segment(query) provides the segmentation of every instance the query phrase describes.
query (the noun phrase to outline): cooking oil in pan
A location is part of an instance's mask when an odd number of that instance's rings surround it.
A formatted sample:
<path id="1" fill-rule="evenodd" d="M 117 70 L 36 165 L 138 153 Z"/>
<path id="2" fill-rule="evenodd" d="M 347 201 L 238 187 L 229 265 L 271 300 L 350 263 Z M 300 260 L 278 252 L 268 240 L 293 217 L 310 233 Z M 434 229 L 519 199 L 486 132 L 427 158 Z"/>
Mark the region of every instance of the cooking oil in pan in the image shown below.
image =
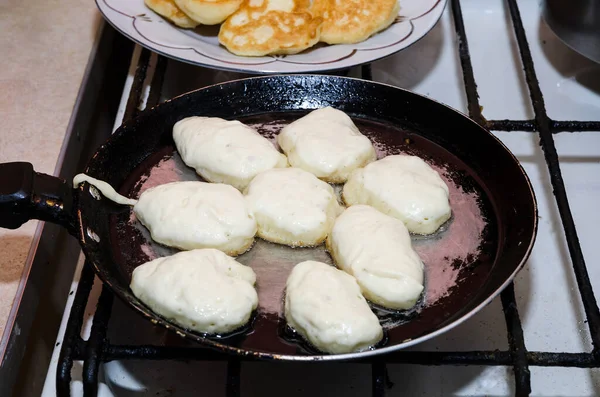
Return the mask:
<path id="1" fill-rule="evenodd" d="M 494 220 L 486 215 L 493 212 L 468 168 L 444 149 L 415 134 L 359 118 L 356 123 L 360 130 L 371 139 L 380 158 L 388 155 L 404 153 L 417 155 L 423 158 L 439 173 L 449 186 L 452 217 L 437 233 L 429 236 L 412 236 L 413 246 L 423 261 L 425 268 L 425 287 L 422 295 L 413 309 L 402 311 L 389 310 L 370 303 L 385 332 L 385 339 L 375 347 L 396 344 L 416 335 L 421 327 L 431 327 L 430 323 L 443 322 L 448 311 L 443 307 L 449 302 L 460 307 L 467 298 L 471 288 L 475 294 L 478 286 L 483 284 L 491 266 L 497 245 Z M 247 325 L 230 334 L 210 337 L 221 339 L 228 344 L 254 349 L 292 353 L 298 348 L 305 354 L 322 354 L 289 328 L 283 317 L 283 294 L 286 281 L 293 267 L 304 260 L 315 260 L 334 265 L 324 245 L 312 248 L 293 248 L 271 243 L 257 238 L 253 248 L 236 259 L 241 263 L 252 267 L 258 277 L 256 286 L 259 297 L 259 308 Z M 171 144 L 151 156 L 139 167 L 141 171 L 120 193 L 132 198 L 138 197 L 145 189 L 159 184 L 184 180 L 202 180 L 192 169 L 185 165 Z M 171 248 L 162 246 L 152 241 L 147 230 L 132 216 L 118 227 L 125 263 L 123 267 L 129 277 L 135 267 L 149 260 L 177 252 Z M 252 126 L 276 145 L 276 136 L 282 127 L 301 115 L 285 116 L 275 114 L 255 116 L 239 120 Z M 477 277 L 469 277 L 469 287 L 459 286 L 464 272 L 480 272 Z M 338 195 L 342 188 L 333 186 Z M 462 291 L 456 295 L 453 291 L 457 288 Z"/>

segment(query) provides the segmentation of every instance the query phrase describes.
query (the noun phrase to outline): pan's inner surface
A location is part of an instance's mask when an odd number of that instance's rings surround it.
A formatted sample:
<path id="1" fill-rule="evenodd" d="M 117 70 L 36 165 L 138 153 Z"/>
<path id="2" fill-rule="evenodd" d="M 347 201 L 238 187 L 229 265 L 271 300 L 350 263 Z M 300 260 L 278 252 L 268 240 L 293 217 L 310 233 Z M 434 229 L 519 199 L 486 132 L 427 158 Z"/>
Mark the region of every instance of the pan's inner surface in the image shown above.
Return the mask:
<path id="1" fill-rule="evenodd" d="M 453 213 L 452 219 L 436 235 L 427 237 L 413 237 L 413 243 L 425 265 L 426 290 L 420 303 L 411 312 L 392 312 L 373 307 L 385 330 L 386 337 L 379 347 L 397 345 L 440 328 L 464 314 L 464 309 L 486 282 L 492 270 L 498 247 L 498 226 L 493 204 L 485 192 L 485 188 L 473 170 L 450 152 L 412 131 L 366 119 L 353 118 L 358 127 L 375 145 L 379 158 L 389 155 L 402 153 L 418 155 L 440 172 L 450 189 L 450 200 Z M 234 335 L 219 338 L 220 342 L 249 350 L 288 355 L 318 353 L 287 330 L 282 313 L 285 282 L 293 266 L 303 260 L 315 260 L 333 263 L 323 244 L 315 248 L 291 248 L 258 239 L 250 251 L 237 258 L 240 262 L 253 268 L 257 275 L 257 289 L 259 297 L 259 308 L 250 325 Z M 172 254 L 177 251 L 151 241 L 148 231 L 135 219 L 133 213 L 120 212 L 111 216 L 111 240 L 119 246 L 113 251 L 119 254 L 116 259 L 126 279 L 130 280 L 134 268 L 151 259 Z M 201 180 L 194 171 L 183 164 L 171 141 L 150 156 L 132 172 L 120 189 L 120 193 L 136 199 L 144 190 L 156 185 L 180 180 Z M 282 126 L 302 116 L 306 112 L 292 112 L 246 117 L 239 120 L 255 127 L 262 134 L 273 141 Z"/>

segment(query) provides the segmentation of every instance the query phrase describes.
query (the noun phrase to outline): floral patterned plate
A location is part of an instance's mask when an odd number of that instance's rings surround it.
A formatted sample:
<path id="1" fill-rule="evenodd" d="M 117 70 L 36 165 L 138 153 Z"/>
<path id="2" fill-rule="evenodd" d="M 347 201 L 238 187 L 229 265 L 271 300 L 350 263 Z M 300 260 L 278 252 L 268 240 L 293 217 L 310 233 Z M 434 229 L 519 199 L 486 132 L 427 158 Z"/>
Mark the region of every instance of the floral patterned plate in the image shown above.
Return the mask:
<path id="1" fill-rule="evenodd" d="M 210 68 L 260 74 L 271 73 L 296 73 L 319 72 L 347 68 L 376 60 L 393 54 L 409 46 L 420 39 L 434 27 L 444 10 L 447 0 L 400 0 L 401 7 L 399 15 L 390 27 L 361 43 L 349 45 L 326 45 L 321 43 L 301 53 L 293 55 L 257 57 L 243 57 L 232 54 L 219 44 L 217 37 L 219 26 L 200 26 L 193 30 L 178 28 L 151 10 L 144 4 L 144 0 L 96 0 L 97 6 L 107 21 L 128 38 L 153 51 L 168 57 L 193 64 Z"/>

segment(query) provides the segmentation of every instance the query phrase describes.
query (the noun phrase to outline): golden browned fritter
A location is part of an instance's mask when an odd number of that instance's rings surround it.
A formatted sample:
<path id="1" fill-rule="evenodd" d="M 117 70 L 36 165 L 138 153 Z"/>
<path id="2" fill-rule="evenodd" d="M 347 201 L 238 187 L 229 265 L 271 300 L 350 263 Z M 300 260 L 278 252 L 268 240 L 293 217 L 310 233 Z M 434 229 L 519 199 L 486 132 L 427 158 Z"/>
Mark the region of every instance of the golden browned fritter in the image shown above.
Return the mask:
<path id="1" fill-rule="evenodd" d="M 313 16 L 309 11 L 310 0 L 245 0 L 241 7 L 222 24 L 219 33 L 219 41 L 232 53 L 243 56 L 262 56 L 272 54 L 296 54 L 314 45 L 319 41 L 322 18 Z"/>
<path id="2" fill-rule="evenodd" d="M 193 28 L 200 24 L 199 23 L 190 18 L 175 4 L 174 0 L 144 0 L 145 4 L 151 9 L 155 12 L 173 23 L 178 26 L 184 28 Z"/>
<path id="3" fill-rule="evenodd" d="M 243 0 L 174 0 L 178 7 L 190 18 L 204 25 L 216 25 L 221 23 L 237 10 L 240 6 Z"/>
<path id="4" fill-rule="evenodd" d="M 374 34 L 388 28 L 399 14 L 399 0 L 313 0 L 311 11 L 314 15 L 323 18 L 320 41 L 330 44 L 345 44 L 362 42 Z"/>

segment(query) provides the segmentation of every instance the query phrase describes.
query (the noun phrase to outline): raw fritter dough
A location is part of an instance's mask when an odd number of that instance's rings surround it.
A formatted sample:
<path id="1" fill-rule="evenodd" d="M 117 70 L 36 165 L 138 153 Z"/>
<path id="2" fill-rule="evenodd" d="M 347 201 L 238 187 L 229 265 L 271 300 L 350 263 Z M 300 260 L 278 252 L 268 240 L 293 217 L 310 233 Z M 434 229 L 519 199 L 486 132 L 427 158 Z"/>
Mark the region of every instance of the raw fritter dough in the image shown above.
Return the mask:
<path id="1" fill-rule="evenodd" d="M 280 168 L 266 171 L 256 176 L 250 184 L 245 192 L 248 205 L 258 225 L 258 236 L 272 242 L 293 246 L 313 246 L 321 244 L 329 233 L 338 214 L 342 211 L 332 187 L 309 173 L 298 168 Z"/>
<path id="2" fill-rule="evenodd" d="M 342 183 L 346 181 L 352 171 L 376 160 L 376 152 L 370 140 L 360 132 L 348 115 L 341 111 L 330 107 L 326 107 L 313 111 L 283 128 L 277 138 L 279 145 L 286 154 L 291 165 L 305 170 L 312 173 L 321 179 L 333 183 Z"/>
<path id="3" fill-rule="evenodd" d="M 174 23 L 176 25 L 183 28 L 193 28 L 200 24 L 199 23 L 190 18 L 175 4 L 174 0 L 144 0 L 145 4 L 151 9 L 158 14 Z"/>
<path id="4" fill-rule="evenodd" d="M 391 309 L 408 309 L 414 306 L 423 290 L 423 264 L 412 246 L 410 235 L 402 221 L 386 215 L 368 205 L 356 205 L 348 208 L 337 218 L 331 233 L 327 239 L 327 247 L 337 266 L 356 278 L 364 296 L 372 302 Z"/>
<path id="5" fill-rule="evenodd" d="M 242 191 L 256 174 L 266 170 L 277 167 L 288 167 L 286 156 L 279 152 L 272 143 L 250 127 L 238 121 L 228 121 L 220 118 L 198 117 L 183 118 L 173 126 L 173 136 L 177 149 L 185 164 L 195 169 L 197 173 L 209 182 L 228 183 Z"/>
<path id="6" fill-rule="evenodd" d="M 86 182 L 90 184 L 100 191 L 105 197 L 114 202 L 118 204 L 134 206 L 137 202 L 137 200 L 127 198 L 121 195 L 115 191 L 113 187 L 106 182 L 89 176 L 85 174 L 81 173 L 76 175 L 73 179 L 73 186 L 78 187 L 81 183 Z"/>
<path id="7" fill-rule="evenodd" d="M 222 24 L 219 33 L 219 42 L 234 54 L 242 56 L 263 56 L 271 54 L 296 54 L 314 45 L 319 41 L 322 19 L 313 17 L 309 10 L 310 0 L 248 0 L 229 18 Z"/>
<path id="8" fill-rule="evenodd" d="M 258 297 L 254 285 L 257 277 L 252 269 L 239 263 L 219 250 L 213 249 L 198 249 L 190 251 L 183 251 L 168 257 L 157 258 L 141 265 L 134 269 L 130 286 L 135 296 L 147 305 L 152 311 L 185 328 L 204 333 L 225 333 L 233 331 L 246 324 L 258 303 Z"/>
<path id="9" fill-rule="evenodd" d="M 362 204 L 371 205 L 383 213 L 402 220 L 410 232 L 417 234 L 432 234 L 451 217 L 451 210 L 449 202 L 449 189 L 438 173 L 420 158 L 416 156 L 402 155 L 392 155 L 371 163 L 364 168 L 355 171 L 348 180 L 343 189 L 343 199 L 347 205 Z"/>
<path id="10" fill-rule="evenodd" d="M 286 282 L 285 309 L 285 316 L 289 325 L 318 349 L 324 352 L 340 354 L 364 350 L 374 345 L 382 339 L 383 333 L 382 327 L 363 296 L 355 279 L 346 273 L 322 262 L 306 261 L 296 264 Z"/>
<path id="11" fill-rule="evenodd" d="M 255 219 L 248 210 L 244 197 L 239 191 L 230 185 L 195 181 L 168 183 L 151 188 L 143 192 L 134 207 L 135 214 L 142 224 L 148 228 L 153 240 L 165 245 L 186 250 L 202 248 L 216 248 L 230 255 L 238 255 L 248 250 L 252 245 L 257 228 Z"/>
<path id="12" fill-rule="evenodd" d="M 322 17 L 324 21 L 321 33 L 321 41 L 329 44 L 352 43 L 362 42 L 374 34 L 388 28 L 398 15 L 400 6 L 398 0 L 313 0 L 311 11 L 314 15 Z"/>
<path id="13" fill-rule="evenodd" d="M 219 24 L 236 11 L 240 6 L 243 0 L 174 0 L 177 6 L 190 18 L 204 25 L 214 25 Z"/>

